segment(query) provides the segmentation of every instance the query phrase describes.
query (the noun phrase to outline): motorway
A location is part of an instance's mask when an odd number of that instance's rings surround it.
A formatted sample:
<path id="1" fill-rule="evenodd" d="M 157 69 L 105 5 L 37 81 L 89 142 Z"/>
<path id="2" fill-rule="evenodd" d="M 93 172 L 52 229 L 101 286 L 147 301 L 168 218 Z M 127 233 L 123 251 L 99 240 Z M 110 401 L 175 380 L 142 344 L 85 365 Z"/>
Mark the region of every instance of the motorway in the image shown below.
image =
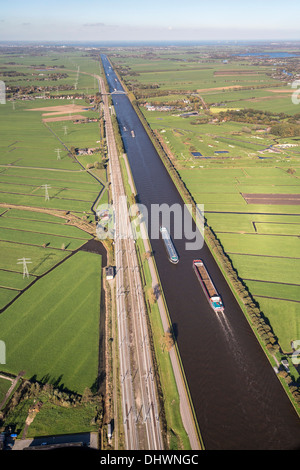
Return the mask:
<path id="1" fill-rule="evenodd" d="M 116 291 L 118 335 L 119 345 L 120 378 L 122 395 L 123 420 L 125 437 L 125 445 L 127 450 L 163 450 L 159 413 L 150 347 L 149 342 L 143 291 L 135 247 L 135 242 L 130 226 L 125 193 L 119 160 L 110 114 L 110 110 L 103 80 L 100 76 L 98 77 L 104 105 L 104 113 L 109 161 L 109 168 L 113 203 L 115 214 L 115 239 Z"/>

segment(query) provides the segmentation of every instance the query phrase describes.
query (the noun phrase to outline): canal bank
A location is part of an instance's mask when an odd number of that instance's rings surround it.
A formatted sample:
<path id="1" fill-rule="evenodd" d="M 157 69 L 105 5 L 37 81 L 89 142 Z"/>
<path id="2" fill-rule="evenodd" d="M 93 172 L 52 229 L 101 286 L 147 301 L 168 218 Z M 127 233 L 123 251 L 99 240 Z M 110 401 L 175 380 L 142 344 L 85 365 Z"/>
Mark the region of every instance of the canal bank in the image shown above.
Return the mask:
<path id="1" fill-rule="evenodd" d="M 166 258 L 165 250 L 161 240 L 151 239 L 151 244 L 171 319 L 177 333 L 176 339 L 206 449 L 293 449 L 299 447 L 299 419 L 255 337 L 223 275 L 206 245 L 198 252 L 186 251 L 186 239 L 174 239 L 175 245 L 180 257 L 180 262 L 173 266 Z M 152 204 L 184 204 L 126 95 L 111 95 L 140 201 L 150 209 Z M 221 318 L 213 314 L 209 306 L 192 269 L 192 260 L 199 257 L 203 259 L 224 301 L 226 317 Z M 122 89 L 113 71 L 109 69 L 109 82 L 112 88 Z M 109 63 L 104 61 L 104 68 L 109 67 Z M 130 133 L 134 129 L 134 137 Z"/>

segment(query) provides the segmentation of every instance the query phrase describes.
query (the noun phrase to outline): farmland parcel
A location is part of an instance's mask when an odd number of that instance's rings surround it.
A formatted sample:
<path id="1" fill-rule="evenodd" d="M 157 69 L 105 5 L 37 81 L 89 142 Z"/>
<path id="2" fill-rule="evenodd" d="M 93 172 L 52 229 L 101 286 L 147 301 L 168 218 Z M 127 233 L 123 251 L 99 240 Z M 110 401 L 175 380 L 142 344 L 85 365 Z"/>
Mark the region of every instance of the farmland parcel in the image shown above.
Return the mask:
<path id="1" fill-rule="evenodd" d="M 6 363 L 1 365 L 1 371 L 13 377 L 22 372 L 22 384 L 17 396 L 30 395 L 33 405 L 34 397 L 28 391 L 27 378 L 37 391 L 42 386 L 51 386 L 55 392 L 45 389 L 40 397 L 42 401 L 46 398 L 49 426 L 41 423 L 33 433 L 67 432 L 73 428 L 66 426 L 68 419 L 74 419 L 74 430 L 91 429 L 83 418 L 76 429 L 76 414 L 66 411 L 64 423 L 55 427 L 55 413 L 61 414 L 59 408 L 78 404 L 82 396 L 85 404 L 77 416 L 86 414 L 89 421 L 96 420 L 99 398 L 99 375 L 103 375 L 100 342 L 100 329 L 105 313 L 101 308 L 102 288 L 102 260 L 100 242 L 91 251 L 87 243 L 95 238 L 95 209 L 99 200 L 107 201 L 106 174 L 103 163 L 104 151 L 99 129 L 99 104 L 96 99 L 98 83 L 92 75 L 100 70 L 97 63 L 77 52 L 67 55 L 45 50 L 39 58 L 30 48 L 25 48 L 20 55 L 14 57 L 13 64 L 8 64 L 10 51 L 0 52 L 0 78 L 5 82 L 7 93 L 6 105 L 0 106 L 1 133 L 0 144 L 0 247 L 1 251 L 0 274 L 0 337 L 6 346 Z M 24 428 L 23 405 L 20 401 L 20 408 L 6 419 L 10 426 Z M 87 396 L 98 401 L 85 410 Z M 62 398 L 57 401 L 59 393 Z"/>

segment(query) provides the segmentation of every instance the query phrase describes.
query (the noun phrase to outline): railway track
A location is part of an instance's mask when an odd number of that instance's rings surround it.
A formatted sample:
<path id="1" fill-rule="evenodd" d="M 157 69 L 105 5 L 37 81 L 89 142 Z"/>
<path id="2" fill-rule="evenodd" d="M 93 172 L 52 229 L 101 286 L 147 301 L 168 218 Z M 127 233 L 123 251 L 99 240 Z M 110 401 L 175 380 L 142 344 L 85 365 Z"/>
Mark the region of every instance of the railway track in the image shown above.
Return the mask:
<path id="1" fill-rule="evenodd" d="M 106 135 L 109 158 L 109 168 L 113 202 L 115 213 L 115 246 L 117 318 L 119 347 L 120 376 L 125 444 L 127 450 L 159 450 L 163 449 L 156 390 L 151 353 L 148 338 L 148 328 L 146 318 L 146 310 L 144 300 L 144 296 L 137 257 L 134 237 L 131 229 L 127 207 L 126 198 L 117 149 L 114 136 L 107 95 L 103 93 L 105 89 L 102 77 L 98 77 L 104 105 L 104 113 L 106 129 Z"/>

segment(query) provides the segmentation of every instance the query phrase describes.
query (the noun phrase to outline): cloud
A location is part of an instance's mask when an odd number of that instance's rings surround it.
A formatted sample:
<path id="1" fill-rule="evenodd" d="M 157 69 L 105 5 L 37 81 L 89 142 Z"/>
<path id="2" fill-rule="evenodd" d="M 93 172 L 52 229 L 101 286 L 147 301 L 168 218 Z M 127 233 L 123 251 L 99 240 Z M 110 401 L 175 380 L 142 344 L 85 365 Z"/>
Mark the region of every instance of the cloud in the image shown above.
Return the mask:
<path id="1" fill-rule="evenodd" d="M 105 27 L 109 26 L 104 23 L 99 22 L 97 23 L 86 23 L 82 25 L 85 27 Z"/>

